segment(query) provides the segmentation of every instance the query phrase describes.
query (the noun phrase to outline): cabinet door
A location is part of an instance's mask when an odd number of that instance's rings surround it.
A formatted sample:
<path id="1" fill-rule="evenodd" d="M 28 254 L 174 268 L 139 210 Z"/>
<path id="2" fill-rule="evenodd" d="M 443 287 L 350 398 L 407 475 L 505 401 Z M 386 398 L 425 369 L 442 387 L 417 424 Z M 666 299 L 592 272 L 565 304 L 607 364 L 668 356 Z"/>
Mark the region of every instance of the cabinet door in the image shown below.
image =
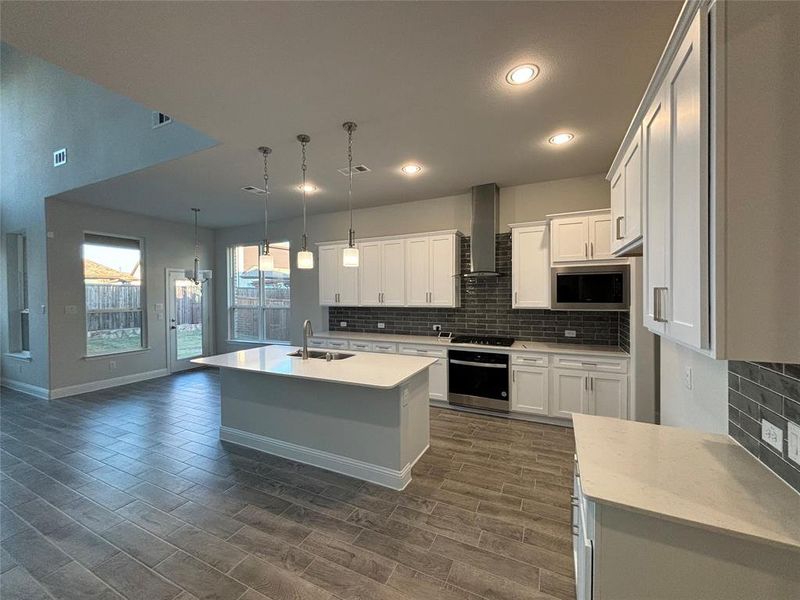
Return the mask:
<path id="1" fill-rule="evenodd" d="M 512 308 L 548 308 L 550 304 L 550 273 L 548 229 L 545 223 L 537 226 L 514 228 L 512 232 Z"/>
<path id="2" fill-rule="evenodd" d="M 625 218 L 625 183 L 624 176 L 625 172 L 624 165 L 619 167 L 611 179 L 610 199 L 611 203 L 612 233 L 612 251 L 616 252 L 620 248 L 625 244 L 625 238 L 623 234 L 623 229 Z"/>
<path id="3" fill-rule="evenodd" d="M 583 261 L 589 259 L 588 238 L 588 219 L 584 217 L 564 217 L 551 220 L 551 259 L 553 263 Z"/>
<path id="4" fill-rule="evenodd" d="M 643 314 L 644 326 L 657 334 L 663 335 L 665 331 L 665 323 L 659 313 L 660 304 L 667 286 L 667 262 L 669 251 L 669 124 L 669 110 L 667 104 L 666 87 L 663 87 L 646 113 L 643 122 L 643 143 L 644 211 L 644 255 L 643 296 L 645 303 Z"/>
<path id="5" fill-rule="evenodd" d="M 451 307 L 456 305 L 455 293 L 456 285 L 455 276 L 456 260 L 455 243 L 456 237 L 452 235 L 445 235 L 441 236 L 431 236 L 430 241 L 430 269 L 429 300 L 428 305 Z"/>
<path id="6" fill-rule="evenodd" d="M 428 237 L 406 239 L 405 243 L 406 261 L 405 259 L 406 300 L 407 306 L 427 306 L 429 295 L 430 265 L 430 241 Z"/>
<path id="7" fill-rule="evenodd" d="M 589 247 L 589 258 L 592 260 L 605 260 L 613 258 L 611 250 L 611 239 L 612 233 L 610 213 L 588 215 Z"/>
<path id="8" fill-rule="evenodd" d="M 358 288 L 359 268 L 347 267 L 343 267 L 343 251 L 346 246 L 339 246 L 337 257 L 338 279 L 339 302 L 337 304 L 349 306 L 358 306 L 359 300 Z"/>
<path id="9" fill-rule="evenodd" d="M 549 402 L 548 369 L 539 367 L 512 367 L 512 382 L 511 411 L 543 415 L 549 415 Z"/>
<path id="10" fill-rule="evenodd" d="M 665 300 L 668 336 L 694 348 L 707 348 L 709 339 L 708 256 L 708 224 L 707 167 L 708 155 L 707 132 L 707 59 L 701 34 L 705 11 L 700 11 L 689 30 L 667 75 L 670 113 L 670 170 L 669 188 L 671 192 L 670 213 L 668 217 L 671 227 L 669 291 Z"/>
<path id="11" fill-rule="evenodd" d="M 628 376 L 622 375 L 591 373 L 589 377 L 589 387 L 590 391 L 589 402 L 589 414 L 624 419 L 628 419 Z"/>
<path id="12" fill-rule="evenodd" d="M 400 306 L 405 306 L 405 240 L 389 240 L 381 243 L 381 299 L 383 305 Z"/>
<path id="13" fill-rule="evenodd" d="M 447 359 L 439 358 L 429 369 L 429 395 L 431 399 L 443 401 L 447 401 Z"/>
<path id="14" fill-rule="evenodd" d="M 612 234 L 621 236 L 626 244 L 642 236 L 641 216 L 642 212 L 642 174 L 641 131 L 633 140 L 623 162 L 624 182 L 624 213 L 621 222 L 612 221 Z"/>
<path id="15" fill-rule="evenodd" d="M 320 246 L 318 251 L 319 265 L 319 297 L 320 305 L 333 305 L 337 304 L 338 296 L 338 279 L 340 248 L 337 246 Z"/>
<path id="16" fill-rule="evenodd" d="M 359 282 L 360 304 L 363 306 L 376 306 L 381 304 L 381 276 L 382 272 L 381 255 L 381 242 L 366 242 L 359 244 Z"/>
<path id="17" fill-rule="evenodd" d="M 572 413 L 587 413 L 589 408 L 588 403 L 588 373 L 580 370 L 570 370 L 552 369 L 552 392 L 550 396 L 550 416 L 564 418 L 570 418 Z"/>

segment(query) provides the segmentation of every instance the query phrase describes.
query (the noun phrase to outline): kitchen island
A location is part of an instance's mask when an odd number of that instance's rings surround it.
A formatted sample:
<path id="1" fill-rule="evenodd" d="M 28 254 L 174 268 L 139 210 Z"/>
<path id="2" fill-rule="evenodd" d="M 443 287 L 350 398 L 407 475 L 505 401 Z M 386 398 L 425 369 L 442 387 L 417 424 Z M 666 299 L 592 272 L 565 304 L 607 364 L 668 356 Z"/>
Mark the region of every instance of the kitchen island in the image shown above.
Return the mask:
<path id="1" fill-rule="evenodd" d="M 319 358 L 304 359 L 289 354 L 300 352 L 298 348 L 287 346 L 267 346 L 192 360 L 197 364 L 219 368 L 221 376 L 221 416 L 220 439 L 300 462 L 331 470 L 398 490 L 403 488 L 411 481 L 411 468 L 429 446 L 428 368 L 436 361 L 425 357 L 360 353 L 321 353 Z"/>

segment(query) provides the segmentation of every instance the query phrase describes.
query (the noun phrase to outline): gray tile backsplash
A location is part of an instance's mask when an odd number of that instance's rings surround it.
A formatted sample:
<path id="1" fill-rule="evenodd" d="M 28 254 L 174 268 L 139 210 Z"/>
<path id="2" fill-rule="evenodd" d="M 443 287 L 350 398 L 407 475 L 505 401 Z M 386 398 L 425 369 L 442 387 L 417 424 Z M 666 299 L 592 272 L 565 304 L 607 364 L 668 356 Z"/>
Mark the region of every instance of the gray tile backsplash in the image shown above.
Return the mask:
<path id="1" fill-rule="evenodd" d="M 800 465 L 788 459 L 788 442 L 787 429 L 789 420 L 800 426 L 800 364 L 762 363 L 730 361 L 728 377 L 729 417 L 729 434 L 745 448 L 796 490 L 800 492 Z M 761 422 L 763 418 L 783 430 L 783 448 L 780 452 L 761 440 Z"/>
<path id="2" fill-rule="evenodd" d="M 468 279 L 461 282 L 461 308 L 438 308 L 329 307 L 329 330 L 338 331 L 422 335 L 436 335 L 432 328 L 436 324 L 455 334 L 473 334 L 511 336 L 520 340 L 620 346 L 629 351 L 629 320 L 627 312 L 607 311 L 559 311 L 511 308 L 511 234 L 497 234 L 496 239 L 496 265 L 501 277 Z M 461 272 L 469 270 L 469 238 L 465 237 L 461 241 Z M 565 330 L 575 330 L 575 338 L 565 336 Z M 340 327 L 340 321 L 348 322 L 346 328 Z M 384 323 L 386 328 L 378 329 L 378 322 Z"/>

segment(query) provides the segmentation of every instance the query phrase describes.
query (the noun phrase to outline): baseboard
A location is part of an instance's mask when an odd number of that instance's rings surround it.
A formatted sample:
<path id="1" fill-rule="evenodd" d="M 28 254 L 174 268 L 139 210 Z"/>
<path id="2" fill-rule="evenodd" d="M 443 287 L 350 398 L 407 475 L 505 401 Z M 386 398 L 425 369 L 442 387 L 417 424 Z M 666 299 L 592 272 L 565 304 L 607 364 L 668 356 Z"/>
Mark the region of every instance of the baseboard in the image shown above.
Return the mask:
<path id="1" fill-rule="evenodd" d="M 318 467 L 397 490 L 403 490 L 411 480 L 411 469 L 428 448 L 428 446 L 412 461 L 401 470 L 395 470 L 320 450 L 314 449 L 232 428 L 220 426 L 220 440 L 243 446 L 288 459 Z"/>
<path id="2" fill-rule="evenodd" d="M 49 395 L 50 399 L 57 399 L 119 386 L 162 377 L 169 375 L 168 369 L 158 369 L 155 370 L 123 376 L 95 381 L 87 383 L 59 388 L 51 389 Z"/>
<path id="3" fill-rule="evenodd" d="M 10 379 L 4 378 L 0 382 L 1 386 L 17 391 L 42 399 L 49 399 L 48 390 L 45 388 L 22 382 Z"/>

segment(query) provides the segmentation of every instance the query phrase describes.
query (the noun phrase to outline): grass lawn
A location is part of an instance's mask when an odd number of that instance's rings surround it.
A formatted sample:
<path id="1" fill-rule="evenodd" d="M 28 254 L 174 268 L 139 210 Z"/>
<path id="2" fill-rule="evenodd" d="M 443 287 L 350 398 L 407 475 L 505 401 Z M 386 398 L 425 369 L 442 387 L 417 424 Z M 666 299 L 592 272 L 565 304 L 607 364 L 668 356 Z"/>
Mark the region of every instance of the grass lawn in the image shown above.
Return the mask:
<path id="1" fill-rule="evenodd" d="M 124 337 L 106 336 L 94 336 L 87 339 L 87 355 L 95 355 L 132 351 L 141 349 L 141 337 L 134 335 Z M 177 358 L 182 359 L 202 355 L 202 329 L 195 329 L 179 330 L 177 337 Z"/>

